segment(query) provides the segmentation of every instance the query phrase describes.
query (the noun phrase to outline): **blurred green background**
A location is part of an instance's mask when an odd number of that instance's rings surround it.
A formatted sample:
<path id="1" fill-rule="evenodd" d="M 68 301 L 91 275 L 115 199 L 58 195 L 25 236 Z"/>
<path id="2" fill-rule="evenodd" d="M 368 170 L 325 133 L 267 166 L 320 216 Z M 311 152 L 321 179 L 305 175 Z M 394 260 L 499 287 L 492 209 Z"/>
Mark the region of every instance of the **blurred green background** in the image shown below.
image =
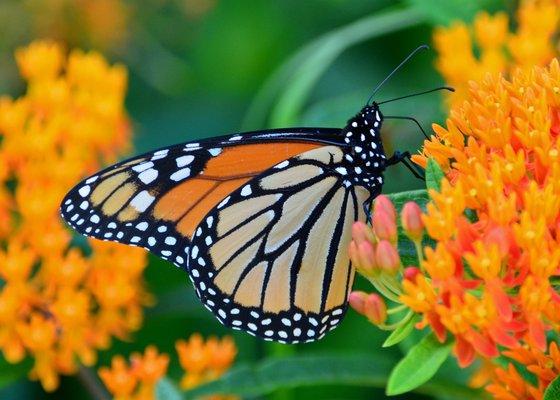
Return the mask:
<path id="1" fill-rule="evenodd" d="M 0 92 L 14 96 L 22 94 L 25 88 L 17 73 L 12 51 L 38 38 L 53 38 L 62 41 L 67 47 L 99 50 L 111 61 L 125 64 L 130 72 L 127 108 L 134 125 L 135 153 L 169 144 L 240 131 L 293 126 L 340 127 L 364 105 L 372 90 L 410 51 L 421 44 L 430 44 L 434 26 L 448 24 L 454 19 L 468 20 L 479 10 L 507 9 L 512 5 L 500 1 L 422 0 L 395 1 L 391 0 L 285 0 L 281 1 L 221 0 L 0 0 Z M 149 288 L 157 297 L 157 305 L 147 310 L 143 328 L 128 342 L 116 342 L 110 350 L 100 354 L 99 365 L 108 365 L 113 354 L 142 350 L 151 343 L 174 356 L 174 342 L 195 332 L 221 335 L 232 334 L 239 348 L 237 365 L 285 355 L 355 354 L 369 357 L 377 370 L 363 372 L 375 378 L 365 386 L 357 377 L 325 386 L 315 384 L 272 392 L 260 398 L 289 399 L 381 399 L 389 365 L 393 365 L 406 352 L 408 341 L 387 350 L 380 347 L 386 335 L 351 310 L 339 328 L 318 343 L 289 347 L 269 344 L 242 333 L 232 332 L 224 328 L 199 304 L 184 273 L 151 256 L 146 278 Z M 419 55 L 382 88 L 377 97 L 379 101 L 434 87 L 443 84 L 434 67 L 435 53 L 431 51 Z M 433 94 L 389 104 L 383 109 L 386 115 L 414 116 L 429 131 L 431 122 L 443 122 L 444 110 L 441 94 Z M 465 371 L 458 372 L 451 362 L 438 376 L 435 382 L 401 399 L 464 399 L 453 382 L 465 382 Z M 0 392 L 0 398 L 75 398 L 85 391 L 77 377 L 64 378 L 60 389 L 52 395 L 45 395 L 37 384 L 19 381 Z M 418 151 L 423 138 L 417 127 L 406 121 L 388 121 L 382 129 L 387 152 L 395 150 Z M 396 166 L 387 171 L 385 193 L 424 187 L 404 167 Z M 177 379 L 181 375 L 176 360 L 171 362 L 170 377 Z M 358 280 L 356 287 L 369 288 Z"/>

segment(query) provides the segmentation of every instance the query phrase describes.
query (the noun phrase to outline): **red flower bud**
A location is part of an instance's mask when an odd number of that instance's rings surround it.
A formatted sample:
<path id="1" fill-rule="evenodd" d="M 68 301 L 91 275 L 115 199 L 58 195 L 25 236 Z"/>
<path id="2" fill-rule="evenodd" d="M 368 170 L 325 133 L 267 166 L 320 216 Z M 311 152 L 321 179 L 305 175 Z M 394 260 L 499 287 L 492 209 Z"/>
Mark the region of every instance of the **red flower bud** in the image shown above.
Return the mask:
<path id="1" fill-rule="evenodd" d="M 415 282 L 416 278 L 420 273 L 420 272 L 419 268 L 411 266 L 404 268 L 403 275 L 404 279 L 408 280 L 412 282 Z"/>
<path id="2" fill-rule="evenodd" d="M 373 243 L 375 242 L 375 238 L 372 231 L 370 227 L 368 227 L 364 222 L 358 221 L 353 224 L 352 229 L 352 237 L 356 244 L 357 245 L 365 241 Z"/>
<path id="3" fill-rule="evenodd" d="M 383 209 L 380 209 L 372 215 L 372 225 L 375 233 L 377 237 L 381 240 L 387 240 L 395 244 L 397 240 L 397 227 L 396 222 L 392 216 L 388 212 Z"/>
<path id="4" fill-rule="evenodd" d="M 396 216 L 397 214 L 394 205 L 388 197 L 384 195 L 380 195 L 375 199 L 373 213 L 376 214 L 376 213 L 383 212 L 390 216 L 393 221 L 396 221 Z"/>
<path id="5" fill-rule="evenodd" d="M 406 234 L 411 240 L 416 242 L 421 240 L 424 233 L 424 224 L 421 217 L 422 213 L 421 209 L 417 203 L 411 201 L 406 203 L 403 208 L 401 212 L 401 217 L 402 225 Z"/>
<path id="6" fill-rule="evenodd" d="M 398 271 L 400 267 L 400 258 L 398 253 L 395 247 L 391 243 L 386 240 L 382 240 L 377 245 L 375 254 L 376 258 L 376 262 L 379 268 L 388 273 L 394 276 Z"/>
<path id="7" fill-rule="evenodd" d="M 369 294 L 365 300 L 364 307 L 364 313 L 366 316 L 373 324 L 378 325 L 382 324 L 386 321 L 387 317 L 387 308 L 384 301 L 382 297 L 376 294 Z"/>
<path id="8" fill-rule="evenodd" d="M 364 315 L 365 309 L 365 302 L 368 295 L 364 292 L 360 291 L 353 291 L 349 294 L 348 301 L 349 303 L 352 308 L 357 312 L 362 315 Z"/>
<path id="9" fill-rule="evenodd" d="M 356 266 L 363 271 L 365 275 L 370 275 L 374 273 L 376 266 L 376 260 L 375 249 L 373 245 L 369 242 L 361 242 L 357 247 L 357 254 L 359 262 L 360 263 Z"/>

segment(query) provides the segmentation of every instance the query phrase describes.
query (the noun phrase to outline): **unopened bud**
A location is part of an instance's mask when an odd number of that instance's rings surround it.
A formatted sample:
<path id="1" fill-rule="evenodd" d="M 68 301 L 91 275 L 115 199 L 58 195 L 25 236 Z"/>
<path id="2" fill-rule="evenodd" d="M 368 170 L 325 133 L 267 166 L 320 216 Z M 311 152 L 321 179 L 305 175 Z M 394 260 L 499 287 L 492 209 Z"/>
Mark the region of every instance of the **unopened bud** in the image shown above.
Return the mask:
<path id="1" fill-rule="evenodd" d="M 396 214 L 397 216 L 396 210 L 392 202 L 387 196 L 383 195 L 379 195 L 375 200 L 374 204 L 374 208 L 373 212 L 375 213 L 383 211 L 391 217 L 393 221 L 396 221 Z"/>
<path id="2" fill-rule="evenodd" d="M 420 273 L 420 272 L 419 268 L 410 266 L 404 269 L 403 274 L 404 279 L 413 282 L 415 282 L 416 278 Z"/>
<path id="3" fill-rule="evenodd" d="M 401 217 L 402 225 L 406 234 L 412 241 L 416 242 L 421 240 L 423 236 L 424 230 L 424 224 L 421 217 L 422 211 L 418 204 L 414 202 L 410 201 L 405 204 L 401 212 Z"/>
<path id="4" fill-rule="evenodd" d="M 398 271 L 400 267 L 400 258 L 398 253 L 396 249 L 390 242 L 386 240 L 381 240 L 376 247 L 376 254 L 375 252 L 376 262 L 377 266 L 383 270 L 391 275 L 395 275 Z"/>
<path id="5" fill-rule="evenodd" d="M 352 308 L 357 312 L 362 315 L 365 315 L 365 302 L 368 295 L 367 293 L 360 291 L 353 291 L 349 294 L 348 301 L 349 303 Z"/>
<path id="6" fill-rule="evenodd" d="M 376 294 L 369 294 L 365 300 L 364 307 L 364 313 L 366 316 L 373 324 L 378 325 L 382 324 L 386 321 L 387 317 L 387 308 L 385 303 L 382 297 Z"/>
<path id="7" fill-rule="evenodd" d="M 372 219 L 372 225 L 375 233 L 379 240 L 387 240 L 395 244 L 397 240 L 397 227 L 395 219 L 385 210 L 380 208 L 377 212 L 374 212 Z"/>
<path id="8" fill-rule="evenodd" d="M 356 221 L 352 226 L 352 237 L 356 244 L 360 244 L 362 242 L 366 241 L 371 243 L 375 243 L 375 237 L 372 230 L 368 225 L 361 221 Z"/>
<path id="9" fill-rule="evenodd" d="M 357 247 L 357 254 L 359 262 L 359 269 L 361 269 L 365 275 L 371 275 L 374 273 L 376 266 L 376 260 L 375 249 L 373 245 L 369 242 L 361 242 Z"/>

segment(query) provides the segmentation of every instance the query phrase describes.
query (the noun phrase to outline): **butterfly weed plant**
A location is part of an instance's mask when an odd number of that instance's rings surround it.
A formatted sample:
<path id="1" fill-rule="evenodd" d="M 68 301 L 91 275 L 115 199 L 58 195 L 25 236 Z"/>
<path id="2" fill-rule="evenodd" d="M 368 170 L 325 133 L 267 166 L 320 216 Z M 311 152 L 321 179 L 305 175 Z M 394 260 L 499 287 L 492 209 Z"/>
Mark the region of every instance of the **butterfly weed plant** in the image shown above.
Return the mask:
<path id="1" fill-rule="evenodd" d="M 556 282 L 559 274 L 560 252 L 558 243 L 560 210 L 558 187 L 560 166 L 558 149 L 560 89 L 560 66 L 556 58 L 549 62 L 552 49 L 549 39 L 558 21 L 558 9 L 551 3 L 526 2 L 519 11 L 520 25 L 518 33 L 508 34 L 506 15 L 479 14 L 474 24 L 477 39 L 483 50 L 480 61 L 472 53 L 469 33 L 466 24 L 436 31 L 436 42 L 442 52 L 438 64 L 446 77 L 460 88 L 459 99 L 450 99 L 452 105 L 445 126 L 433 125 L 434 135 L 425 142 L 422 153 L 412 159 L 427 170 L 427 182 L 439 182 L 428 189 L 430 199 L 422 213 L 414 203 L 408 203 L 402 210 L 401 220 L 404 231 L 417 249 L 418 262 L 412 266 L 403 266 L 397 253 L 395 211 L 387 198 L 378 198 L 371 231 L 365 224 L 355 223 L 351 248 L 352 258 L 359 271 L 369 279 L 377 290 L 373 293 L 353 292 L 350 298 L 351 305 L 380 328 L 395 330 L 388 340 L 400 339 L 408 321 L 414 321 L 417 329 L 427 328 L 432 335 L 432 352 L 449 345 L 459 365 L 463 368 L 475 363 L 477 371 L 471 379 L 471 385 L 484 387 L 494 399 L 554 399 L 560 364 L 558 345 L 559 307 L 560 298 Z M 388 385 L 388 393 L 402 393 L 424 382 L 435 369 L 424 374 L 419 381 L 412 373 L 428 355 L 413 349 L 395 369 Z M 468 82 L 457 74 L 457 59 L 464 60 L 475 79 Z M 535 35 L 541 45 L 529 50 L 523 44 Z M 407 311 L 401 320 L 393 323 L 390 315 L 401 311 L 404 306 Z M 455 47 L 452 61 L 449 46 L 461 37 L 458 55 Z M 423 228 L 430 245 L 419 246 Z M 507 45 L 514 58 L 510 62 L 502 52 Z M 433 179 L 434 174 L 444 176 L 443 180 Z M 408 319 L 411 312 L 417 317 Z"/>
<path id="2" fill-rule="evenodd" d="M 177 398 L 186 389 L 187 396 L 231 393 L 257 395 L 294 384 L 301 370 L 323 384 L 329 366 L 336 365 L 343 382 L 385 385 L 388 395 L 429 388 L 429 381 L 449 357 L 471 375 L 470 385 L 485 391 L 456 391 L 453 398 L 554 399 L 560 391 L 560 352 L 557 345 L 560 322 L 558 285 L 560 210 L 560 70 L 555 43 L 560 12 L 556 1 L 520 1 L 516 24 L 511 24 L 506 14 L 479 13 L 472 24 L 459 23 L 435 30 L 434 41 L 439 54 L 436 67 L 457 92 L 447 98 L 450 109 L 445 124 L 433 126 L 433 134 L 412 161 L 426 170 L 427 190 L 377 196 L 370 221 L 354 223 L 348 254 L 355 268 L 371 285 L 371 289 L 350 292 L 349 306 L 387 334 L 382 347 L 400 346 L 408 350 L 400 363 L 371 361 L 368 355 L 348 357 L 309 356 L 270 360 L 255 367 L 231 367 L 239 351 L 230 337 L 205 339 L 197 333 L 175 343 L 176 354 L 150 346 L 125 358 L 119 354 L 97 372 L 106 389 L 117 399 Z M 109 64 L 99 53 L 66 52 L 55 42 L 36 42 L 16 53 L 20 73 L 28 83 L 26 93 L 17 99 L 0 98 L 0 241 L 0 349 L 11 368 L 21 368 L 49 392 L 58 388 L 60 375 L 84 374 L 84 367 L 96 366 L 99 352 L 108 349 L 115 339 L 130 340 L 142 326 L 145 307 L 153 303 L 142 276 L 148 262 L 143 251 L 104 242 L 74 240 L 58 218 L 58 203 L 66 191 L 80 178 L 128 151 L 132 134 L 124 106 L 127 78 L 125 67 Z M 173 384 L 171 367 L 178 363 L 183 375 Z M 434 385 L 429 393 L 446 395 Z M 380 365 L 391 375 L 376 374 Z"/>
<path id="3" fill-rule="evenodd" d="M 110 66 L 98 52 L 84 53 L 75 49 L 68 54 L 56 42 L 38 41 L 15 52 L 20 73 L 28 83 L 26 94 L 16 99 L 0 98 L 0 174 L 2 182 L 0 193 L 0 278 L 0 348 L 11 369 L 19 367 L 28 371 L 31 379 L 40 381 L 45 391 L 54 391 L 59 385 L 59 376 L 75 374 L 79 369 L 96 364 L 98 351 L 109 348 L 113 339 L 129 340 L 132 333 L 142 326 L 144 307 L 153 302 L 144 286 L 143 271 L 147 263 L 146 256 L 142 250 L 96 241 L 75 243 L 59 219 L 58 204 L 62 195 L 78 177 L 129 150 L 131 134 L 130 124 L 124 108 L 127 74 L 123 65 Z M 131 355 L 131 368 L 126 367 L 121 356 L 113 360 L 112 369 L 102 368 L 100 374 L 107 387 L 117 398 L 153 399 L 155 382 L 167 371 L 168 355 L 159 355 L 154 347 L 148 347 L 144 355 Z M 236 353 L 235 345 L 228 339 L 219 340 L 212 338 L 205 342 L 196 334 L 188 342 L 178 340 L 177 349 L 181 364 L 187 372 L 181 384 L 184 389 L 218 376 L 229 367 Z"/>

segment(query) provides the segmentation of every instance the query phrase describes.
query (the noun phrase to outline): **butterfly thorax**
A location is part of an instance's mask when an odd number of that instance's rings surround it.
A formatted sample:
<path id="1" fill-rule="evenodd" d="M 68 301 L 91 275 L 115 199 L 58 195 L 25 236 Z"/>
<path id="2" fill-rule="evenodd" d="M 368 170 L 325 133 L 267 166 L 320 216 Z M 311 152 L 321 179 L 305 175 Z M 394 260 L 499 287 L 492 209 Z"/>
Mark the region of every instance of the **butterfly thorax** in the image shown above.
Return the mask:
<path id="1" fill-rule="evenodd" d="M 376 188 L 380 188 L 383 182 L 383 174 L 386 164 L 386 157 L 381 139 L 380 131 L 383 120 L 383 116 L 380 111 L 378 106 L 375 102 L 374 104 L 366 106 L 355 116 L 349 120 L 343 131 L 345 143 L 348 145 L 345 149 L 345 171 L 348 177 L 348 184 L 361 185 L 373 190 Z"/>

